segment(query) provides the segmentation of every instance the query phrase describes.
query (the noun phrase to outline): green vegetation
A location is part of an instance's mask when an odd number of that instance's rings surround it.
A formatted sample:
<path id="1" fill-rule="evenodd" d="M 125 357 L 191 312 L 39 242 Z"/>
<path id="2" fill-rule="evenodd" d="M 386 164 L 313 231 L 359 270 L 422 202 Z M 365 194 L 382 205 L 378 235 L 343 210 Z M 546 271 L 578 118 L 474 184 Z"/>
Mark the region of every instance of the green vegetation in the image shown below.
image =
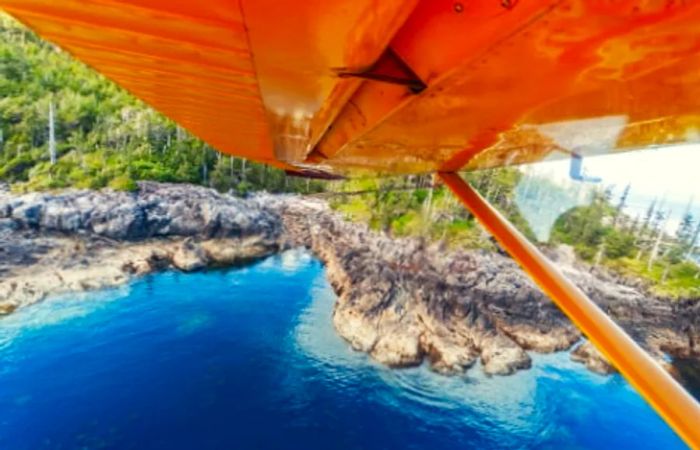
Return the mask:
<path id="1" fill-rule="evenodd" d="M 594 265 L 601 265 L 628 277 L 641 278 L 648 281 L 652 291 L 658 295 L 675 298 L 700 298 L 700 266 L 692 261 L 700 233 L 700 224 L 689 211 L 685 214 L 675 235 L 669 235 L 665 228 L 670 213 L 655 201 L 650 205 L 643 219 L 633 219 L 623 213 L 630 190 L 629 186 L 623 193 L 616 205 L 612 204 L 609 192 L 597 192 L 590 205 L 574 208 L 561 216 L 555 224 L 550 241 L 555 244 L 562 243 L 573 246 L 579 256 Z"/>
<path id="2" fill-rule="evenodd" d="M 352 180 L 332 185 L 329 189 L 337 193 L 332 199 L 331 205 L 352 220 L 368 223 L 371 228 L 385 231 L 395 236 L 422 236 L 430 240 L 439 240 L 451 247 L 464 248 L 494 248 L 493 242 L 477 223 L 473 217 L 444 186 L 435 186 L 431 176 L 412 176 L 399 178 Z M 530 238 L 535 237 L 513 201 L 515 189 L 522 173 L 513 167 L 465 174 L 465 178 Z"/>
<path id="3" fill-rule="evenodd" d="M 285 176 L 284 171 L 222 155 L 90 69 L 32 33 L 6 16 L 0 14 L 0 181 L 10 182 L 14 189 L 21 191 L 54 189 L 68 187 L 95 188 L 109 187 L 122 190 L 135 190 L 137 180 L 196 183 L 211 186 L 223 191 L 233 190 L 242 193 L 257 189 L 307 192 L 320 190 L 320 183 Z"/>

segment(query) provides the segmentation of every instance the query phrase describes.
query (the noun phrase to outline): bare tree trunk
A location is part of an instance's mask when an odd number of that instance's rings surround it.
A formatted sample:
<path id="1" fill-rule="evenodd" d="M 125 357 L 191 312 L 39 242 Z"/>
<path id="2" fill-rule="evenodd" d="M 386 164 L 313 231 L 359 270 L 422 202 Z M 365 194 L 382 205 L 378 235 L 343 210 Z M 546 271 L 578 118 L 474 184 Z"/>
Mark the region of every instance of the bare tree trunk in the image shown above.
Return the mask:
<path id="1" fill-rule="evenodd" d="M 594 262 L 594 267 L 598 267 L 601 263 L 603 258 L 605 255 L 605 242 L 601 242 L 598 252 L 596 254 Z"/>
<path id="2" fill-rule="evenodd" d="M 700 237 L 700 220 L 697 225 L 692 238 L 689 244 L 689 247 L 687 252 L 685 256 L 688 259 L 690 259 L 692 255 Z"/>
<path id="3" fill-rule="evenodd" d="M 55 164 L 57 159 L 56 151 L 55 132 L 55 117 L 54 104 L 52 99 L 49 104 L 49 153 L 51 166 Z"/>
<path id="4" fill-rule="evenodd" d="M 666 224 L 670 215 L 670 212 L 659 226 L 659 228 L 657 236 L 648 261 L 647 268 L 648 271 L 651 271 L 653 264 L 658 256 L 659 251 L 661 247 L 663 239 L 664 231 Z"/>
<path id="5" fill-rule="evenodd" d="M 665 283 L 668 277 L 670 269 L 670 262 L 667 262 L 665 265 L 663 274 L 662 275 L 661 279 L 661 283 Z"/>
<path id="6" fill-rule="evenodd" d="M 424 230 L 422 231 L 426 231 L 429 229 L 432 216 L 433 201 L 434 189 L 434 183 L 432 179 L 429 184 L 429 188 L 428 195 L 425 202 L 423 206 L 423 226 Z"/>

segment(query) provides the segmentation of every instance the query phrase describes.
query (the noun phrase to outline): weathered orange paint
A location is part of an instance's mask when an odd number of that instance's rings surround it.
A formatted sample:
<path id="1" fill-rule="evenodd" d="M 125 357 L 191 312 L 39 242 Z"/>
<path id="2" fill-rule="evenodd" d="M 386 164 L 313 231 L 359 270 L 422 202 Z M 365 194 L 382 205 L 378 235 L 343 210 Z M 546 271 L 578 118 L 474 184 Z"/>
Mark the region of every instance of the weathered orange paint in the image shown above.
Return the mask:
<path id="1" fill-rule="evenodd" d="M 300 162 L 304 159 L 358 86 L 361 80 L 339 77 L 337 73 L 362 71 L 373 64 L 386 47 L 393 35 L 411 12 L 418 0 L 349 0 L 315 1 L 243 0 L 241 4 L 262 97 L 266 108 L 276 157 L 287 162 Z"/>
<path id="2" fill-rule="evenodd" d="M 589 155 L 700 141 L 700 1 L 635 0 L 605 1 L 573 0 L 532 0 L 515 2 L 443 0 L 337 0 L 317 2 L 278 0 L 212 0 L 197 2 L 178 0 L 0 0 L 0 7 L 169 116 L 223 152 L 289 168 L 313 166 L 336 172 L 408 173 L 481 168 L 535 161 L 554 155 L 567 156 L 572 152 Z M 405 86 L 338 75 L 366 71 L 389 46 L 429 87 L 420 94 L 411 93 Z"/>
<path id="3" fill-rule="evenodd" d="M 504 39 L 549 9 L 551 1 L 528 1 L 508 15 L 499 2 L 457 2 L 450 0 L 425 0 L 419 4 L 391 43 L 391 47 L 422 80 L 430 86 L 435 85 L 452 70 L 468 62 L 485 51 L 495 43 Z M 431 148 L 429 158 L 409 152 L 396 152 L 397 146 L 387 141 L 385 145 L 375 145 L 374 137 L 364 138 L 375 128 L 381 129 L 384 122 L 390 122 L 392 115 L 414 102 L 435 96 L 431 87 L 429 97 L 412 95 L 405 87 L 373 82 L 365 82 L 353 97 L 334 124 L 333 128 L 319 144 L 318 152 L 333 157 L 342 151 L 344 155 L 336 161 L 353 164 L 362 162 L 366 154 L 373 153 L 385 163 L 382 169 L 398 164 L 397 171 L 406 166 L 408 172 L 430 170 L 430 165 L 436 167 L 435 161 L 443 160 L 449 156 L 443 152 L 446 147 L 451 154 L 462 148 L 441 144 L 441 148 Z M 412 170 L 410 161 L 417 156 L 425 161 L 422 166 Z M 443 108 L 432 105 L 428 115 L 443 115 Z M 431 119 L 428 123 L 414 123 L 413 126 L 428 126 L 436 121 Z M 428 139 L 444 141 L 444 136 L 434 135 Z M 406 138 L 401 140 L 401 147 L 405 149 Z M 394 154 L 387 159 L 384 150 Z M 454 101 L 467 101 L 455 97 Z"/>
<path id="4" fill-rule="evenodd" d="M 381 87 L 375 82 L 365 81 L 320 145 L 329 165 L 397 172 L 472 169 L 535 161 L 563 151 L 562 158 L 572 151 L 588 155 L 640 149 L 652 145 L 669 145 L 700 141 L 700 123 L 696 120 L 700 99 L 700 2 L 628 1 L 613 2 L 580 0 L 515 2 L 509 11 L 496 2 L 463 2 L 462 12 L 456 12 L 454 0 L 422 1 L 390 45 L 428 84 L 428 89 L 416 96 L 394 87 Z M 576 130 L 578 121 L 588 121 L 584 136 L 559 142 L 551 137 L 562 133 L 555 130 Z M 605 120 L 597 125 L 588 119 L 617 118 L 622 120 L 613 131 Z"/>
<path id="5" fill-rule="evenodd" d="M 641 394 L 680 436 L 693 448 L 700 449 L 700 406 L 685 389 L 681 386 L 591 300 L 575 285 L 570 281 L 532 244 L 511 224 L 456 173 L 440 173 L 440 177 L 466 207 L 503 246 L 543 290 Z"/>

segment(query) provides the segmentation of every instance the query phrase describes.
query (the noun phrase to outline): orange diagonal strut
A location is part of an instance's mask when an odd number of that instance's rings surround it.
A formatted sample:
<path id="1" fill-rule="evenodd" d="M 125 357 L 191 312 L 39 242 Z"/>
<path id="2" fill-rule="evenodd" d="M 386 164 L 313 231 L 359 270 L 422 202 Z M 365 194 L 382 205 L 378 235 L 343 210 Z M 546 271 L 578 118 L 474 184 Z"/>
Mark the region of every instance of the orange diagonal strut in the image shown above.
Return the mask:
<path id="1" fill-rule="evenodd" d="M 493 207 L 456 173 L 442 172 L 440 177 L 466 207 L 500 243 L 544 291 L 589 339 L 615 366 L 691 448 L 700 449 L 700 405 L 656 362 L 609 317 L 576 286 L 563 275 L 551 262 Z"/>

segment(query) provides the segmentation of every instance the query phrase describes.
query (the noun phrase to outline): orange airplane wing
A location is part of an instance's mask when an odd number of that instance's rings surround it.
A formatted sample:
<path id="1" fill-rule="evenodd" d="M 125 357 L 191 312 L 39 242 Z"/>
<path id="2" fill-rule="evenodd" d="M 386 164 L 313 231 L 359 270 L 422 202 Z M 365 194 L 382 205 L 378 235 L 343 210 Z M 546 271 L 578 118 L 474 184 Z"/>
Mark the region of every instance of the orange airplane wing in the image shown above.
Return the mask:
<path id="1" fill-rule="evenodd" d="M 195 2 L 171 0 L 0 0 L 0 7 L 223 152 L 291 169 L 313 168 L 348 174 L 357 172 L 406 173 L 479 168 L 536 161 L 554 155 L 574 153 L 584 156 L 698 141 L 700 131 L 700 3 L 690 1 L 512 0 L 467 2 L 463 0 L 339 0 L 316 2 L 253 0 L 214 0 Z"/>

